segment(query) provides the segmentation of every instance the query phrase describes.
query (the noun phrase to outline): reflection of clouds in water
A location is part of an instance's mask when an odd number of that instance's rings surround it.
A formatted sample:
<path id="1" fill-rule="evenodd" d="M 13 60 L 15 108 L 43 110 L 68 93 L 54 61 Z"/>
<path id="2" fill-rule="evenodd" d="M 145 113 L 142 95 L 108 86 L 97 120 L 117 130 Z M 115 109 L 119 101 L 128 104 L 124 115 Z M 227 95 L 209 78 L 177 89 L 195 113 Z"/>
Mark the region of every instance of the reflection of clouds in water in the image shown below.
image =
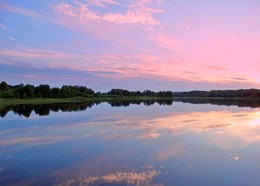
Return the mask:
<path id="1" fill-rule="evenodd" d="M 112 173 L 102 176 L 93 176 L 87 177 L 89 176 L 69 179 L 57 185 L 63 186 L 78 185 L 87 185 L 106 184 L 118 184 L 118 183 L 130 185 L 135 185 L 139 186 L 151 184 L 153 179 L 158 175 L 158 172 L 154 169 L 150 170 L 141 172 L 133 172 L 135 171 L 127 172 L 118 172 Z"/>
<path id="2" fill-rule="evenodd" d="M 148 133 L 141 136 L 140 135 L 140 139 L 154 139 L 159 137 L 161 135 L 159 133 L 155 131 L 152 131 Z"/>
<path id="3" fill-rule="evenodd" d="M 92 133 L 88 133 L 83 136 L 86 138 L 90 138 L 94 136 Z"/>
<path id="4" fill-rule="evenodd" d="M 241 158 L 239 156 L 235 156 L 233 159 L 237 161 Z"/>
<path id="5" fill-rule="evenodd" d="M 166 117 L 157 118 L 153 120 L 154 124 L 151 123 L 150 120 L 145 121 L 141 121 L 143 129 L 148 131 L 152 128 L 159 130 L 165 129 L 175 134 L 196 134 L 208 132 L 212 132 L 208 138 L 214 138 L 214 136 L 218 138 L 218 141 L 229 138 L 232 141 L 238 141 L 243 144 L 248 144 L 260 141 L 260 116 L 259 112 L 242 112 L 218 111 L 212 111 L 210 112 L 198 112 L 177 114 L 173 114 Z M 228 144 L 226 142 L 223 141 L 224 144 Z M 240 115 L 240 117 L 236 116 Z M 221 139 L 220 134 L 222 137 Z"/>
<path id="6" fill-rule="evenodd" d="M 236 154 L 228 153 L 228 156 L 232 159 L 236 161 L 240 160 L 242 158 L 243 154 L 239 153 L 240 154 Z"/>
<path id="7" fill-rule="evenodd" d="M 26 144 L 28 146 L 47 144 L 72 140 L 88 140 L 92 138 L 113 140 L 128 138 L 142 140 L 146 141 L 159 138 L 162 140 L 166 132 L 168 137 L 170 133 L 177 135 L 198 135 L 201 133 L 208 133 L 206 137 L 208 141 L 219 146 L 224 150 L 234 149 L 241 146 L 260 141 L 260 113 L 255 110 L 223 111 L 193 112 L 182 113 L 170 112 L 163 113 L 159 116 L 143 116 L 128 114 L 121 115 L 117 113 L 113 114 L 104 114 L 100 117 L 93 118 L 88 121 L 77 121 L 62 125 L 58 124 L 48 125 L 47 127 L 43 125 L 37 125 L 22 131 L 20 128 L 15 129 L 7 129 L 0 132 L 0 147 L 2 146 Z M 159 159 L 164 159 L 170 154 L 174 154 L 177 152 L 169 152 L 165 150 L 164 155 L 160 152 Z M 162 146 L 170 146 L 170 143 L 166 143 Z"/>
<path id="8" fill-rule="evenodd" d="M 227 118 L 230 114 L 231 113 L 219 112 L 192 112 L 194 113 L 174 114 L 170 115 L 166 117 L 162 117 L 154 119 L 154 125 L 150 125 L 152 124 L 148 119 L 147 123 L 150 123 L 150 124 L 146 126 L 162 129 L 166 129 L 175 133 L 193 133 L 191 134 L 197 133 L 218 129 L 231 127 L 233 122 L 234 122 L 234 117 L 231 121 Z M 144 122 L 141 123 L 145 124 L 146 122 L 145 120 Z"/>
<path id="9" fill-rule="evenodd" d="M 63 137 L 54 137 L 56 136 L 43 137 L 45 136 L 41 137 L 35 136 L 33 137 L 14 138 L 6 139 L 1 139 L 0 144 L 0 146 L 15 145 L 19 144 L 28 145 L 34 145 L 47 144 L 55 142 L 62 141 L 67 139 L 69 138 Z"/>
<path id="10" fill-rule="evenodd" d="M 165 145 L 167 146 L 163 146 L 160 148 L 158 148 L 158 150 L 156 154 L 154 155 L 154 159 L 162 161 L 167 160 L 174 157 L 179 156 L 183 156 L 185 153 L 184 145 L 182 143 L 178 142 L 176 143 L 172 143 Z"/>
<path id="11" fill-rule="evenodd" d="M 111 134 L 113 135 L 108 135 L 103 138 L 109 140 L 115 139 L 119 139 L 124 138 L 125 139 L 126 138 L 130 138 L 131 136 L 132 135 L 124 134 Z"/>
<path id="12" fill-rule="evenodd" d="M 11 159 L 13 156 L 12 155 L 8 155 L 5 159 L 8 160 L 6 159 Z"/>
<path id="13" fill-rule="evenodd" d="M 249 143 L 260 141 L 260 116 L 259 112 L 241 111 L 237 112 L 225 111 L 211 111 L 209 112 L 170 113 L 164 116 L 154 118 L 146 117 L 139 117 L 135 115 L 123 116 L 116 114 L 115 116 L 111 115 L 103 115 L 102 118 L 96 118 L 86 122 L 78 122 L 62 125 L 53 125 L 46 127 L 41 126 L 29 128 L 25 131 L 20 132 L 20 129 L 14 130 L 16 129 L 1 131 L 2 137 L 0 142 L 0 146 L 17 144 L 22 143 L 34 144 L 41 143 L 47 143 L 59 141 L 78 139 L 84 139 L 93 137 L 103 139 L 135 138 L 138 139 L 154 139 L 163 136 L 161 131 L 167 131 L 176 134 L 198 134 L 204 132 L 212 132 L 211 137 L 217 136 L 219 139 L 219 136 L 232 138 L 239 138 L 239 141 L 243 141 Z M 42 136 L 29 136 L 32 134 L 39 133 L 40 130 Z M 90 127 L 92 129 L 91 134 L 88 131 Z M 18 135 L 11 137 L 14 133 Z M 75 133 L 71 133 L 72 129 Z M 217 140 L 220 141 L 222 138 Z"/>

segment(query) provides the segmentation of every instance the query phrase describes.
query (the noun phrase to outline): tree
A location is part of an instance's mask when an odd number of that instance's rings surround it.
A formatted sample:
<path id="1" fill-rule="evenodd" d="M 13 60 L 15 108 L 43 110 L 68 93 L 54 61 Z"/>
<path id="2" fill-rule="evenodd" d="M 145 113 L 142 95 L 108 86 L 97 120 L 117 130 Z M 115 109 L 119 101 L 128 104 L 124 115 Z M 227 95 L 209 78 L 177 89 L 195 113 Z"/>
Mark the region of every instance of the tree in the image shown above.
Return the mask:
<path id="1" fill-rule="evenodd" d="M 9 89 L 9 85 L 4 81 L 3 80 L 0 84 L 0 90 L 3 91 L 8 91 Z"/>
<path id="2" fill-rule="evenodd" d="M 56 88 L 52 88 L 51 91 L 51 97 L 54 98 L 58 98 L 60 95 L 60 89 L 55 87 Z"/>
<path id="3" fill-rule="evenodd" d="M 32 86 L 28 84 L 29 85 L 27 85 L 23 88 L 24 98 L 32 98 L 34 93 L 33 86 Z"/>
<path id="4" fill-rule="evenodd" d="M 35 93 L 37 97 L 49 98 L 50 97 L 51 89 L 49 85 L 42 85 L 44 84 L 40 85 L 39 86 L 35 88 Z"/>

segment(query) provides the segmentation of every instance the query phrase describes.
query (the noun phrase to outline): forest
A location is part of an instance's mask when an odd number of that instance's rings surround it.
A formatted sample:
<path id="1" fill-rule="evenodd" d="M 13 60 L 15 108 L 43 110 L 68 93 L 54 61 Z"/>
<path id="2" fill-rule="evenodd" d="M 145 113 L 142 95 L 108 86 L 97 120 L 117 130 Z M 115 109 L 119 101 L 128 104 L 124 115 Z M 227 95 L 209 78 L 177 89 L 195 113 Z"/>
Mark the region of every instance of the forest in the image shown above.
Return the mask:
<path id="1" fill-rule="evenodd" d="M 260 90 L 258 89 L 240 89 L 238 90 L 220 90 L 202 91 L 198 91 L 180 92 L 175 92 L 173 93 L 175 97 L 181 97 L 200 98 L 260 98 Z"/>
<path id="2" fill-rule="evenodd" d="M 123 89 L 112 89 L 106 93 L 96 92 L 92 89 L 85 86 L 71 85 L 63 85 L 61 88 L 57 87 L 51 87 L 47 84 L 43 84 L 36 86 L 28 84 L 26 85 L 22 84 L 16 85 L 10 85 L 3 81 L 0 84 L 0 97 L 3 98 L 10 98 L 8 99 L 15 98 L 23 99 L 40 98 L 63 98 L 86 97 L 163 97 L 172 98 L 174 94 L 170 91 L 161 91 L 157 92 L 149 90 L 139 91 L 131 91 Z"/>
<path id="3" fill-rule="evenodd" d="M 3 81 L 0 84 L 0 97 L 12 99 L 13 98 L 23 99 L 40 98 L 63 98 L 86 97 L 90 98 L 93 97 L 150 97 L 171 98 L 175 97 L 194 98 L 239 98 L 256 99 L 260 99 L 260 89 L 250 89 L 228 90 L 222 90 L 200 91 L 198 90 L 186 92 L 160 91 L 153 91 L 149 90 L 139 91 L 131 91 L 123 89 L 114 88 L 107 92 L 96 92 L 92 89 L 85 86 L 73 85 L 63 85 L 61 88 L 57 87 L 51 87 L 47 84 L 43 84 L 36 86 L 28 84 L 26 85 L 22 84 L 16 85 L 10 85 Z"/>

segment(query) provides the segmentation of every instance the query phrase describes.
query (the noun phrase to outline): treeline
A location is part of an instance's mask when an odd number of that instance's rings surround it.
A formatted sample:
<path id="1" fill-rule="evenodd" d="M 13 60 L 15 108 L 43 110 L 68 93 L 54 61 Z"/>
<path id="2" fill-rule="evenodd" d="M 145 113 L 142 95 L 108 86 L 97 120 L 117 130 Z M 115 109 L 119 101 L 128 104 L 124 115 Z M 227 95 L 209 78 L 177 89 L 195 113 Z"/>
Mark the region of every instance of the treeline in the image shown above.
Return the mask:
<path id="1" fill-rule="evenodd" d="M 240 89 L 238 90 L 221 90 L 203 91 L 199 91 L 181 92 L 174 92 L 174 96 L 177 97 L 192 97 L 203 98 L 201 97 L 208 98 L 260 98 L 260 90 L 258 89 Z"/>
<path id="2" fill-rule="evenodd" d="M 22 84 L 13 86 L 7 84 L 6 82 L 2 81 L 0 84 L 0 97 L 5 98 L 18 98 L 22 99 L 35 98 L 68 98 L 80 96 L 86 97 L 85 96 L 95 95 L 95 93 L 92 89 L 82 86 L 65 86 L 65 85 L 60 88 L 56 87 L 52 88 L 48 85 L 44 84 L 37 86 L 27 84 L 27 85 Z"/>
<path id="3" fill-rule="evenodd" d="M 130 91 L 122 89 L 112 89 L 106 94 L 114 96 L 143 96 L 160 97 L 173 97 L 173 95 L 172 91 L 163 91 L 155 92 L 150 90 L 146 90 L 141 92 L 142 91 Z"/>
<path id="4" fill-rule="evenodd" d="M 18 98 L 22 99 L 39 98 L 62 98 L 85 97 L 91 97 L 120 96 L 129 97 L 127 96 L 136 97 L 140 96 L 167 97 L 173 97 L 173 93 L 170 91 L 163 91 L 155 92 L 150 90 L 140 91 L 132 91 L 121 89 L 112 89 L 108 92 L 106 93 L 96 92 L 90 88 L 84 86 L 80 86 L 64 85 L 60 88 L 59 87 L 55 87 L 51 88 L 50 86 L 46 84 L 42 84 L 38 86 L 31 85 L 27 84 L 27 85 L 22 84 L 11 86 L 13 85 L 9 85 L 4 81 L 3 80 L 0 84 L 0 97 L 3 98 Z"/>

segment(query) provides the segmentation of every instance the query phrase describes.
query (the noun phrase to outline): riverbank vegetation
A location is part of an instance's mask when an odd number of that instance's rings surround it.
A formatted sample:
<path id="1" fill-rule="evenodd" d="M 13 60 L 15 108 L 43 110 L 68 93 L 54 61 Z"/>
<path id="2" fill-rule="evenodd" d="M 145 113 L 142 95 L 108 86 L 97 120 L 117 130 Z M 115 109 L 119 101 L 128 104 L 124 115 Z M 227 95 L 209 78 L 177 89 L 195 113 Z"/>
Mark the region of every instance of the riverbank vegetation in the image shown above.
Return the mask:
<path id="1" fill-rule="evenodd" d="M 173 92 L 173 94 L 175 97 L 194 98 L 215 98 L 226 99 L 224 98 L 233 99 L 260 99 L 260 90 L 258 89 L 241 89 L 237 90 L 220 90 L 202 91 L 198 91 L 180 92 Z"/>
<path id="2" fill-rule="evenodd" d="M 54 103 L 72 102 L 95 101 L 109 101 L 132 100 L 145 100 L 168 99 L 178 98 L 209 99 L 249 99 L 253 100 L 256 99 L 260 99 L 260 89 L 251 89 L 229 90 L 196 91 L 184 92 L 160 91 L 157 92 L 149 90 L 139 91 L 131 91 L 123 89 L 111 89 L 110 91 L 102 93 L 100 92 L 96 92 L 92 89 L 85 86 L 69 85 L 64 85 L 61 87 L 51 87 L 47 84 L 43 84 L 36 86 L 28 84 L 10 85 L 3 81 L 0 84 L 0 105 L 29 104 Z"/>
<path id="3" fill-rule="evenodd" d="M 67 102 L 72 102 L 95 101 L 109 101 L 132 100 L 145 100 L 166 99 L 173 99 L 173 93 L 170 91 L 163 91 L 155 92 L 150 90 L 138 91 L 131 91 L 123 89 L 111 89 L 110 91 L 102 93 L 100 92 L 96 92 L 90 88 L 84 86 L 80 86 L 64 85 L 61 88 L 57 87 L 51 87 L 46 84 L 44 84 L 37 86 L 27 84 L 27 85 L 22 84 L 16 85 L 10 85 L 3 81 L 0 84 L 0 105 L 26 104 L 56 103 Z"/>

